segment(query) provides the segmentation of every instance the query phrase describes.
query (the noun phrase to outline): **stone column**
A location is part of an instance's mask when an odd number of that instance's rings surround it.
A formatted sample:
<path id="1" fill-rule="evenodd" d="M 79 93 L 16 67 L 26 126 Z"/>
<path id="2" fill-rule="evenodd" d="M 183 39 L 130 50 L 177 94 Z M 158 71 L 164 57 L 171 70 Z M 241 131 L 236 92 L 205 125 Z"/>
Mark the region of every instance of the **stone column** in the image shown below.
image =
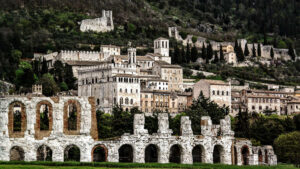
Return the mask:
<path id="1" fill-rule="evenodd" d="M 158 163 L 169 163 L 169 158 L 170 152 L 169 145 L 168 141 L 161 141 L 158 146 L 159 146 L 158 157 Z"/>
<path id="2" fill-rule="evenodd" d="M 111 144 L 113 145 L 107 146 L 108 153 L 107 158 L 108 163 L 109 162 L 119 162 L 119 157 L 118 150 L 116 144 Z"/>
<path id="3" fill-rule="evenodd" d="M 134 159 L 133 157 L 133 162 L 138 163 L 145 163 L 145 151 L 144 144 L 136 144 L 134 148 L 134 153 L 133 151 L 134 155 L 133 153 Z"/>
<path id="4" fill-rule="evenodd" d="M 172 131 L 173 130 L 169 129 L 169 125 L 168 114 L 166 113 L 159 113 L 158 116 L 158 132 L 156 132 L 160 135 L 165 135 L 166 137 L 170 137 L 172 133 Z"/>
<path id="5" fill-rule="evenodd" d="M 145 119 L 145 118 L 144 114 L 135 114 L 134 117 L 134 127 L 133 125 L 134 131 L 134 135 L 143 135 L 148 134 L 148 130 L 144 129 Z"/>
<path id="6" fill-rule="evenodd" d="M 188 137 L 194 136 L 193 135 L 193 130 L 192 132 L 191 122 L 188 116 L 182 116 L 181 119 L 181 127 L 180 125 L 181 129 L 180 127 L 181 131 L 181 136 Z"/>

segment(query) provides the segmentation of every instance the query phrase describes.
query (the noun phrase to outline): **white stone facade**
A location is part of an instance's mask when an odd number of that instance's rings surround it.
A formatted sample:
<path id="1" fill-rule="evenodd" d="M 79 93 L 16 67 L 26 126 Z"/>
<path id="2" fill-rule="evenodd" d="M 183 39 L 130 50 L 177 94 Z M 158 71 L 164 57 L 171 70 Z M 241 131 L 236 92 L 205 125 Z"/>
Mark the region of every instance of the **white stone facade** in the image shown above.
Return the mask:
<path id="1" fill-rule="evenodd" d="M 109 141 L 98 141 L 98 136 L 95 121 L 94 99 L 85 97 L 60 97 L 56 98 L 38 97 L 29 98 L 25 97 L 9 97 L 0 99 L 0 161 L 10 161 L 13 157 L 11 151 L 13 147 L 17 147 L 23 150 L 24 158 L 19 160 L 30 161 L 37 161 L 37 149 L 43 145 L 48 146 L 52 152 L 52 161 L 64 161 L 64 155 L 70 145 L 78 147 L 80 151 L 80 162 L 90 162 L 95 161 L 93 154 L 96 146 L 102 146 L 106 151 L 105 159 L 102 161 L 117 162 L 121 159 L 120 155 L 123 145 L 129 145 L 132 149 L 132 162 L 141 163 L 145 163 L 146 156 L 150 154 L 145 152 L 149 145 L 154 145 L 157 150 L 157 163 L 169 163 L 172 158 L 172 146 L 178 146 L 180 150 L 178 154 L 174 154 L 180 156 L 179 163 L 188 164 L 192 164 L 194 160 L 199 160 L 199 154 L 195 154 L 194 149 L 198 144 L 201 148 L 201 162 L 208 163 L 220 162 L 226 164 L 234 164 L 233 159 L 236 159 L 238 165 L 244 164 L 257 165 L 259 160 L 257 154 L 261 147 L 253 147 L 250 141 L 242 142 L 234 138 L 234 133 L 231 129 L 231 122 L 229 116 L 221 120 L 219 125 L 213 125 L 210 117 L 202 117 L 201 122 L 201 135 L 193 135 L 191 124 L 189 117 L 181 117 L 181 136 L 172 136 L 172 130 L 169 129 L 168 114 L 164 113 L 159 114 L 158 121 L 158 131 L 150 136 L 144 127 L 145 119 L 144 114 L 137 114 L 134 118 L 134 134 L 125 134 L 119 138 Z M 49 102 L 53 118 L 49 121 L 54 124 L 49 128 L 50 135 L 37 139 L 36 130 L 37 115 L 36 108 L 41 101 Z M 71 100 L 78 103 L 78 115 L 80 115 L 79 132 L 75 134 L 71 134 L 66 131 L 65 126 L 67 122 L 62 112 L 65 112 L 65 105 Z M 17 101 L 22 105 L 23 113 L 26 115 L 22 118 L 25 122 L 22 128 L 23 135 L 17 136 L 11 129 L 11 121 L 14 120 L 9 117 L 10 111 L 10 105 Z M 277 158 L 273 151 L 272 147 L 268 146 L 265 150 L 267 155 L 267 164 L 272 165 L 277 165 Z M 244 154 L 242 159 L 239 155 L 232 150 L 237 148 L 236 152 L 240 152 L 240 147 L 247 147 L 249 154 Z M 247 163 L 243 162 L 244 159 L 250 159 Z M 217 155 L 213 155 L 215 150 Z M 258 151 L 251 151 L 253 149 Z"/>
<path id="2" fill-rule="evenodd" d="M 93 31 L 96 32 L 108 32 L 114 30 L 113 16 L 112 11 L 108 11 L 102 10 L 102 17 L 100 18 L 90 19 L 86 19 L 81 21 L 80 30 L 83 32 Z"/>

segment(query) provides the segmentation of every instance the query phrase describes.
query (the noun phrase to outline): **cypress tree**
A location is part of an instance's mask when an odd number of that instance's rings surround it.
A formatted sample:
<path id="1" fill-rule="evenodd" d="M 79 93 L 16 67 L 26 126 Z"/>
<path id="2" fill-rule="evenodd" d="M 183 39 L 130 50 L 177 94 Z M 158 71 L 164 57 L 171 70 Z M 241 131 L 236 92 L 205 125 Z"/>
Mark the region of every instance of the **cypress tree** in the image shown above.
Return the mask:
<path id="1" fill-rule="evenodd" d="M 190 63 L 191 59 L 191 55 L 190 46 L 191 45 L 187 44 L 186 55 L 186 60 L 185 58 L 186 62 L 186 63 Z"/>
<path id="2" fill-rule="evenodd" d="M 177 64 L 178 63 L 179 63 L 180 54 L 180 50 L 178 46 L 176 44 L 174 50 L 174 51 L 172 59 L 172 62 Z"/>
<path id="3" fill-rule="evenodd" d="M 207 49 L 207 55 L 206 62 L 209 63 L 209 62 L 213 57 L 213 51 L 212 46 L 209 42 Z"/>
<path id="4" fill-rule="evenodd" d="M 238 47 L 239 58 L 239 62 L 243 62 L 245 59 L 244 53 L 243 52 L 241 46 Z"/>
<path id="5" fill-rule="evenodd" d="M 196 46 L 194 45 L 191 50 L 191 60 L 192 62 L 196 62 L 198 57 L 198 52 Z"/>
<path id="6" fill-rule="evenodd" d="M 206 55 L 206 48 L 203 42 L 202 49 L 201 56 L 203 60 L 205 60 L 207 56 Z"/>
<path id="7" fill-rule="evenodd" d="M 214 58 L 213 63 L 219 63 L 219 61 L 218 52 L 216 51 L 214 51 Z"/>
<path id="8" fill-rule="evenodd" d="M 258 49 L 257 50 L 258 56 L 261 56 L 261 45 L 262 44 L 258 43 Z"/>
<path id="9" fill-rule="evenodd" d="M 252 55 L 255 59 L 256 55 L 256 51 L 254 43 L 253 44 L 252 51 Z"/>
<path id="10" fill-rule="evenodd" d="M 250 53 L 248 47 L 248 43 L 245 44 L 244 52 L 244 56 L 249 56 Z"/>
<path id="11" fill-rule="evenodd" d="M 237 53 L 238 51 L 239 44 L 238 43 L 236 39 L 235 41 L 234 52 Z"/>
<path id="12" fill-rule="evenodd" d="M 274 54 L 273 47 L 271 47 L 270 54 L 271 58 L 274 59 Z"/>
<path id="13" fill-rule="evenodd" d="M 178 62 L 179 60 L 179 64 L 180 64 L 184 63 L 185 59 L 185 52 L 184 47 L 181 48 L 181 52 Z"/>
<path id="14" fill-rule="evenodd" d="M 220 55 L 220 59 L 219 59 L 221 63 L 225 62 L 224 56 L 221 44 L 220 47 L 220 51 L 219 49 Z"/>
<path id="15" fill-rule="evenodd" d="M 289 46 L 288 53 L 293 61 L 295 61 L 296 56 L 295 55 L 294 48 L 293 50 L 292 44 L 289 44 Z"/>
<path id="16" fill-rule="evenodd" d="M 42 68 L 41 73 L 42 75 L 48 73 L 48 68 L 47 63 L 44 57 L 42 63 Z"/>

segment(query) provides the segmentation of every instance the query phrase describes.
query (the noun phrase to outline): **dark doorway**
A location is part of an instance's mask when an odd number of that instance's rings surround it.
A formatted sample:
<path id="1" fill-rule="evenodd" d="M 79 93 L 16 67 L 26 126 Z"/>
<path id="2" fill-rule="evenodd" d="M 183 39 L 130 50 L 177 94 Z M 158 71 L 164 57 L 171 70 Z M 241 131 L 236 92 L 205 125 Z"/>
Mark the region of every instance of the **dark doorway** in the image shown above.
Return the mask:
<path id="1" fill-rule="evenodd" d="M 223 150 L 224 151 L 222 146 L 218 145 L 217 144 L 214 148 L 213 153 L 213 163 L 222 163 L 223 161 L 223 152 L 224 154 Z"/>
<path id="2" fill-rule="evenodd" d="M 106 162 L 107 160 L 107 148 L 103 145 L 100 145 L 96 146 L 93 150 L 93 162 Z"/>
<path id="3" fill-rule="evenodd" d="M 243 165 L 249 165 L 249 148 L 247 146 L 243 146 L 241 151 L 242 153 L 242 159 Z"/>
<path id="4" fill-rule="evenodd" d="M 181 163 L 181 149 L 179 145 L 173 145 L 170 150 L 169 162 L 172 163 Z"/>
<path id="5" fill-rule="evenodd" d="M 77 108 L 75 104 L 70 104 L 68 107 L 68 130 L 77 130 Z"/>
<path id="6" fill-rule="evenodd" d="M 158 162 L 158 151 L 157 146 L 156 146 L 152 144 L 151 144 L 147 146 L 145 150 L 145 162 L 148 163 L 154 163 Z"/>
<path id="7" fill-rule="evenodd" d="M 40 146 L 37 150 L 37 161 L 52 161 L 52 151 L 48 146 L 44 145 Z"/>
<path id="8" fill-rule="evenodd" d="M 80 161 L 80 149 L 75 145 L 70 145 L 66 147 L 64 153 L 64 161 Z"/>
<path id="9" fill-rule="evenodd" d="M 10 153 L 10 161 L 24 161 L 24 154 L 25 154 L 23 149 L 22 148 L 18 146 L 15 146 L 11 148 Z"/>
<path id="10" fill-rule="evenodd" d="M 269 151 L 265 150 L 265 164 L 268 164 L 268 152 Z"/>
<path id="11" fill-rule="evenodd" d="M 199 163 L 203 162 L 204 158 L 203 157 L 204 153 L 204 149 L 202 145 L 198 145 L 194 147 L 192 151 L 193 161 L 193 163 Z"/>
<path id="12" fill-rule="evenodd" d="M 133 149 L 131 145 L 126 144 L 120 147 L 118 153 L 119 151 L 119 162 L 125 162 L 129 163 L 133 162 Z"/>
<path id="13" fill-rule="evenodd" d="M 259 162 L 259 164 L 262 164 L 263 162 L 263 158 L 262 151 L 260 149 L 258 152 Z"/>
<path id="14" fill-rule="evenodd" d="M 237 150 L 235 146 L 234 149 L 234 164 L 237 165 Z"/>

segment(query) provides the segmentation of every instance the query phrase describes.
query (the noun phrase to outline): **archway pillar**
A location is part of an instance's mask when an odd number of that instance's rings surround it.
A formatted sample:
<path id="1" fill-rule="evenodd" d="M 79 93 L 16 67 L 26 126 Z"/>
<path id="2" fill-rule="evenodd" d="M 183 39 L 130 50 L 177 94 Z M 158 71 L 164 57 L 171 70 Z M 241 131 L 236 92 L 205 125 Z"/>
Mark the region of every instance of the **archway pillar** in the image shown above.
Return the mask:
<path id="1" fill-rule="evenodd" d="M 206 163 L 213 164 L 213 154 L 214 146 L 212 145 L 210 146 L 204 146 L 204 150 L 203 154 L 204 152 L 203 158 L 204 156 L 203 161 Z M 204 143 L 204 145 L 209 145 L 211 145 L 207 143 L 207 144 Z"/>
<path id="2" fill-rule="evenodd" d="M 232 164 L 231 153 L 231 144 L 230 146 L 226 146 L 226 148 L 224 148 L 224 151 L 223 162 L 220 163 L 231 165 Z"/>
<path id="3" fill-rule="evenodd" d="M 169 143 L 167 141 L 163 141 L 159 144 L 158 159 L 158 163 L 169 163 L 169 159 L 170 151 Z"/>
<path id="4" fill-rule="evenodd" d="M 37 157 L 37 152 L 35 148 L 33 146 L 26 148 L 24 147 L 26 146 L 22 147 L 23 148 L 25 153 L 24 154 L 24 161 L 35 161 L 37 160 L 36 155 Z"/>
<path id="5" fill-rule="evenodd" d="M 86 144 L 85 146 L 79 147 L 80 151 L 80 162 L 92 162 L 92 157 L 90 151 L 87 151 L 90 149 L 84 148 L 88 146 Z"/>
<path id="6" fill-rule="evenodd" d="M 109 146 L 111 147 L 107 147 L 108 151 L 107 160 L 109 162 L 119 162 L 119 160 L 118 147 L 116 145 L 112 144 L 112 145 Z"/>
<path id="7" fill-rule="evenodd" d="M 145 148 L 143 144 L 136 144 L 134 148 L 133 146 L 133 162 L 136 163 L 145 163 Z"/>
<path id="8" fill-rule="evenodd" d="M 52 161 L 55 162 L 63 162 L 64 160 L 64 148 L 60 146 L 55 146 L 57 147 L 53 147 L 52 152 Z M 59 145 L 61 144 L 57 144 L 55 145 Z"/>
<path id="9" fill-rule="evenodd" d="M 181 163 L 184 164 L 193 164 L 193 160 L 192 151 L 193 147 L 189 144 L 185 144 L 184 146 L 186 147 L 182 147 Z M 186 141 L 188 142 L 187 139 Z"/>

